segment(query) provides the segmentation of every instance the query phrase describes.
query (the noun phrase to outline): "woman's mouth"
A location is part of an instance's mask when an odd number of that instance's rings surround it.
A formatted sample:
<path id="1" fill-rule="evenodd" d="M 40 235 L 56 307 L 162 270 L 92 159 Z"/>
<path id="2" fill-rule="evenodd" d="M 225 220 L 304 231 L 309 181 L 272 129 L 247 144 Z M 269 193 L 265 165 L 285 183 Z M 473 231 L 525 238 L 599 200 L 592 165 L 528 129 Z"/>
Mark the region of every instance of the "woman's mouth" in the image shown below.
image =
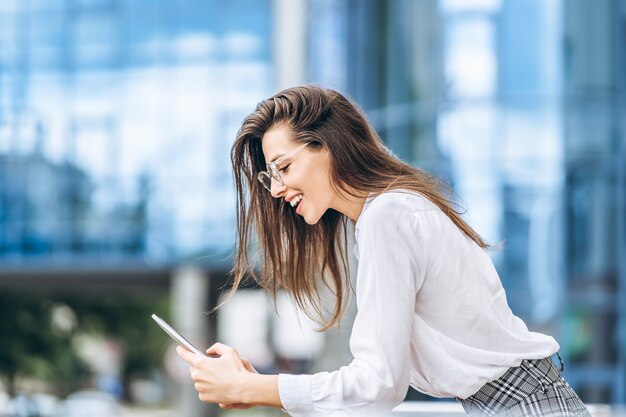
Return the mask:
<path id="1" fill-rule="evenodd" d="M 289 202 L 289 204 L 293 207 L 294 207 L 299 204 L 299 203 L 302 199 L 303 198 L 303 194 L 300 194 L 292 198 Z"/>
<path id="2" fill-rule="evenodd" d="M 303 196 L 302 196 L 297 204 L 296 211 L 297 214 L 301 214 L 302 207 L 303 203 Z"/>

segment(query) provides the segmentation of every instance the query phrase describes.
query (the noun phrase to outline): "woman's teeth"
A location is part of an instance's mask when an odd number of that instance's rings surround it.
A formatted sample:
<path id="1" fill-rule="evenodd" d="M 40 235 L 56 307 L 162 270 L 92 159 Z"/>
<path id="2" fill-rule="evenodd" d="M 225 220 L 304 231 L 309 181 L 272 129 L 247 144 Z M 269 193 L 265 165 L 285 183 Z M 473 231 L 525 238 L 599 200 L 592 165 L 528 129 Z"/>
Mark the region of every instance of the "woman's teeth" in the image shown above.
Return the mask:
<path id="1" fill-rule="evenodd" d="M 290 201 L 291 206 L 294 207 L 302 200 L 303 196 L 302 194 L 295 197 L 291 200 Z"/>

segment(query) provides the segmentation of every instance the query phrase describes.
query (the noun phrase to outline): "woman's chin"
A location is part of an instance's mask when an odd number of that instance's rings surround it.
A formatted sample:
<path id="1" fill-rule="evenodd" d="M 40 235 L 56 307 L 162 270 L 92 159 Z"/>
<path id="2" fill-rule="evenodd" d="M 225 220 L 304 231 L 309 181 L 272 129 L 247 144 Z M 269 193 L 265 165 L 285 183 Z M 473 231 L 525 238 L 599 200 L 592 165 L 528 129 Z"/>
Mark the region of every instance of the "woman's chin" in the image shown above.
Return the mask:
<path id="1" fill-rule="evenodd" d="M 305 222 L 310 225 L 313 225 L 318 223 L 321 217 L 322 216 L 311 216 L 304 213 L 301 214 Z"/>

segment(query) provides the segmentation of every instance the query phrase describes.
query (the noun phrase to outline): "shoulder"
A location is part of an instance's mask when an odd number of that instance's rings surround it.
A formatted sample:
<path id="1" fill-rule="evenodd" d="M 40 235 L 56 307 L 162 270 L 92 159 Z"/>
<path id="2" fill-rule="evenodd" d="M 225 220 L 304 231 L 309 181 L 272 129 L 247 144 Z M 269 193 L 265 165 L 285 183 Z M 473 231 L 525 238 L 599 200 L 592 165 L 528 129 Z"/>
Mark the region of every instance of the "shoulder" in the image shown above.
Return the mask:
<path id="1" fill-rule="evenodd" d="M 374 247 L 378 253 L 392 248 L 396 251 L 403 247 L 408 249 L 415 254 L 420 252 L 431 234 L 430 230 L 430 213 L 440 212 L 439 208 L 424 196 L 415 192 L 402 190 L 393 190 L 369 197 L 357 222 L 355 229 L 355 235 L 360 251 Z M 399 242 L 403 242 L 404 246 L 398 246 Z"/>
<path id="2" fill-rule="evenodd" d="M 427 198 L 420 194 L 415 192 L 402 190 L 392 190 L 374 196 L 370 196 L 366 202 L 360 215 L 356 225 L 357 229 L 388 226 L 395 224 L 399 226 L 412 222 L 418 213 L 429 211 L 439 211 L 439 208 Z"/>
<path id="3" fill-rule="evenodd" d="M 437 206 L 426 197 L 416 192 L 401 190 L 391 190 L 371 197 L 364 208 L 363 214 L 364 218 L 379 217 L 389 217 L 392 215 L 409 215 L 426 210 L 440 210 Z"/>

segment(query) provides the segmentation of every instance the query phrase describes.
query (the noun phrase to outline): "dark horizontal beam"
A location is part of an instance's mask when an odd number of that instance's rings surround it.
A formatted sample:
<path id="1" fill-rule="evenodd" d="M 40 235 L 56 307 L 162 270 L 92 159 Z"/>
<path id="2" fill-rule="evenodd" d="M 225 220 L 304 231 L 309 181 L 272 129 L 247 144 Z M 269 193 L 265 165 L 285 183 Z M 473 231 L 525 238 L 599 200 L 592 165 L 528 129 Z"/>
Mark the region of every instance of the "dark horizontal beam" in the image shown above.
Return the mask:
<path id="1" fill-rule="evenodd" d="M 85 268 L 79 269 L 75 268 L 65 269 L 0 269 L 0 290 L 6 289 L 21 290 L 42 290 L 56 292 L 98 292 L 102 291 L 147 292 L 162 292 L 169 291 L 171 279 L 176 272 L 176 268 L 143 269 Z M 221 268 L 211 270 L 203 269 L 207 275 L 217 285 L 211 285 L 211 290 L 216 290 L 225 284 L 227 271 Z"/>
<path id="2" fill-rule="evenodd" d="M 122 290 L 127 291 L 165 291 L 169 289 L 172 272 L 166 269 L 137 271 L 133 270 L 72 269 L 66 270 L 0 270 L 0 289 L 6 289 L 27 290 L 31 289 L 69 292 Z"/>

